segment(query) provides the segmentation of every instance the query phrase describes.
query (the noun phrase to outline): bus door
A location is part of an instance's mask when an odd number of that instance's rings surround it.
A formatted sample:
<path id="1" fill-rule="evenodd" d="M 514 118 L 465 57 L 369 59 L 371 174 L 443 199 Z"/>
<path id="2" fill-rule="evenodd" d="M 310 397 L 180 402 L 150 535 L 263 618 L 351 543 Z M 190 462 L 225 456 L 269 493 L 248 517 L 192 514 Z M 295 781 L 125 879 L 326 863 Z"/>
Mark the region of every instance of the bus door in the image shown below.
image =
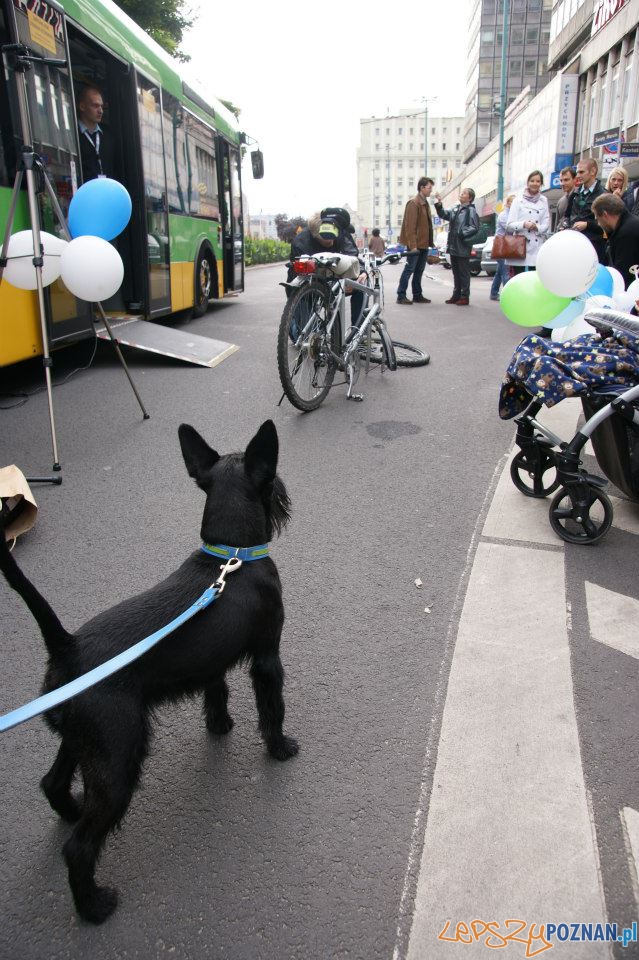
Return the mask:
<path id="1" fill-rule="evenodd" d="M 66 61 L 66 67 L 48 66 L 35 61 L 25 74 L 31 139 L 36 153 L 41 159 L 65 218 L 78 182 L 79 156 L 70 72 L 66 25 L 63 10 L 54 0 L 41 0 L 34 4 L 19 0 L 7 4 L 13 41 L 27 46 L 32 54 Z M 45 289 L 49 340 L 54 344 L 78 338 L 92 330 L 91 306 L 77 299 L 67 290 L 60 279 Z M 4 68 L 7 76 L 10 107 L 10 121 L 13 133 L 15 162 L 20 162 L 21 147 L 30 132 L 22 130 L 15 83 L 22 83 L 22 78 L 14 73 L 11 57 L 4 54 Z M 62 236 L 61 227 L 56 220 L 50 198 L 43 192 L 39 193 L 42 230 Z M 22 223 L 14 225 L 14 231 L 30 227 L 26 197 L 26 183 L 23 179 L 23 195 L 18 208 Z"/>
<path id="2" fill-rule="evenodd" d="M 148 286 L 148 316 L 171 312 L 169 227 L 162 115 L 162 100 L 159 86 L 137 73 L 137 105 L 143 168 L 146 223 Z"/>
<path id="3" fill-rule="evenodd" d="M 224 140 L 220 140 L 222 161 L 223 195 L 222 209 L 224 248 L 224 282 L 225 290 L 244 290 L 244 259 L 242 202 L 241 187 L 241 164 L 239 148 L 234 147 Z"/>

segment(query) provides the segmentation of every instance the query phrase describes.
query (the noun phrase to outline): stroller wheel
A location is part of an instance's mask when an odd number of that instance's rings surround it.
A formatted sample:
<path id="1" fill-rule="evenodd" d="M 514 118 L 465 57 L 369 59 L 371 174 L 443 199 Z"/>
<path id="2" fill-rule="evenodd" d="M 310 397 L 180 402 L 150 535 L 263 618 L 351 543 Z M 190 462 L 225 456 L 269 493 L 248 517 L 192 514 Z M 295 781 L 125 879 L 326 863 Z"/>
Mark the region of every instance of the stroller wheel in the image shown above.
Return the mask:
<path id="1" fill-rule="evenodd" d="M 534 498 L 543 498 L 558 488 L 559 482 L 556 477 L 555 464 L 552 455 L 542 448 L 534 447 L 525 452 L 521 449 L 511 462 L 510 471 L 512 481 L 518 490 L 525 495 Z"/>
<path id="2" fill-rule="evenodd" d="M 587 483 L 580 483 L 560 488 L 551 501 L 549 511 L 550 524 L 559 537 L 567 542 L 577 544 L 593 544 L 603 538 L 612 524 L 613 508 L 610 499 L 602 490 Z"/>

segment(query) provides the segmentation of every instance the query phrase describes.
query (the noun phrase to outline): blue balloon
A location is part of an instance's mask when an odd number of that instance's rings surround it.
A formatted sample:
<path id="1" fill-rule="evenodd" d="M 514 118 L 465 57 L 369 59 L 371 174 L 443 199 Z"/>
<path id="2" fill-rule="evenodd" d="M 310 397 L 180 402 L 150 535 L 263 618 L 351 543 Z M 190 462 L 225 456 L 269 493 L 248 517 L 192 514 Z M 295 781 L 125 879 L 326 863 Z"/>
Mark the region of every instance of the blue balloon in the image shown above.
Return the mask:
<path id="1" fill-rule="evenodd" d="M 611 296 L 613 289 L 613 278 L 606 266 L 599 264 L 597 274 L 593 283 L 586 293 L 587 297 L 600 295 L 607 296 Z"/>
<path id="2" fill-rule="evenodd" d="M 544 326 L 550 329 L 561 328 L 566 326 L 578 316 L 584 312 L 585 304 L 585 299 L 573 299 L 571 303 L 560 312 L 555 318 L 549 321 L 544 321 Z"/>
<path id="3" fill-rule="evenodd" d="M 89 181 L 80 187 L 70 202 L 68 222 L 70 232 L 73 238 L 84 236 L 96 236 L 108 241 L 112 240 L 124 230 L 130 219 L 132 207 L 130 195 L 124 186 L 116 180 L 102 177 Z"/>

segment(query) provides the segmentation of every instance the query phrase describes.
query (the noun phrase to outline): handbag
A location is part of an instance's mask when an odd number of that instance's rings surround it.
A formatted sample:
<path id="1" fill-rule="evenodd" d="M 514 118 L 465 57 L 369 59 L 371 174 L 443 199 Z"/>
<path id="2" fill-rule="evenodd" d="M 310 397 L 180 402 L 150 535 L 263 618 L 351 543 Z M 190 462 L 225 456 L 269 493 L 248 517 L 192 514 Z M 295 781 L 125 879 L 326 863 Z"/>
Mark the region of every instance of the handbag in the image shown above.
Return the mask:
<path id="1" fill-rule="evenodd" d="M 496 236 L 493 241 L 492 254 L 492 259 L 501 259 L 522 260 L 526 258 L 526 251 L 527 241 L 526 237 L 520 234 L 508 234 L 501 236 Z"/>

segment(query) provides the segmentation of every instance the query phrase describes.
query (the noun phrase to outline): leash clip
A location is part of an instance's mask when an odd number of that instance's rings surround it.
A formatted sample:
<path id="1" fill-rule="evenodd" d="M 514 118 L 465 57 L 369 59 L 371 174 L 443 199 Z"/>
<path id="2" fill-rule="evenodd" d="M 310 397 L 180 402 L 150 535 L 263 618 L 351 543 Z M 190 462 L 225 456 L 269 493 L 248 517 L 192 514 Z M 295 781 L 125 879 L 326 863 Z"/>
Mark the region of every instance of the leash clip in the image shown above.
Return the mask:
<path id="1" fill-rule="evenodd" d="M 236 557 L 232 557 L 226 561 L 226 563 L 220 566 L 221 574 L 215 582 L 214 585 L 220 595 L 222 593 L 226 585 L 225 578 L 228 574 L 233 572 L 241 567 L 243 561 Z"/>

